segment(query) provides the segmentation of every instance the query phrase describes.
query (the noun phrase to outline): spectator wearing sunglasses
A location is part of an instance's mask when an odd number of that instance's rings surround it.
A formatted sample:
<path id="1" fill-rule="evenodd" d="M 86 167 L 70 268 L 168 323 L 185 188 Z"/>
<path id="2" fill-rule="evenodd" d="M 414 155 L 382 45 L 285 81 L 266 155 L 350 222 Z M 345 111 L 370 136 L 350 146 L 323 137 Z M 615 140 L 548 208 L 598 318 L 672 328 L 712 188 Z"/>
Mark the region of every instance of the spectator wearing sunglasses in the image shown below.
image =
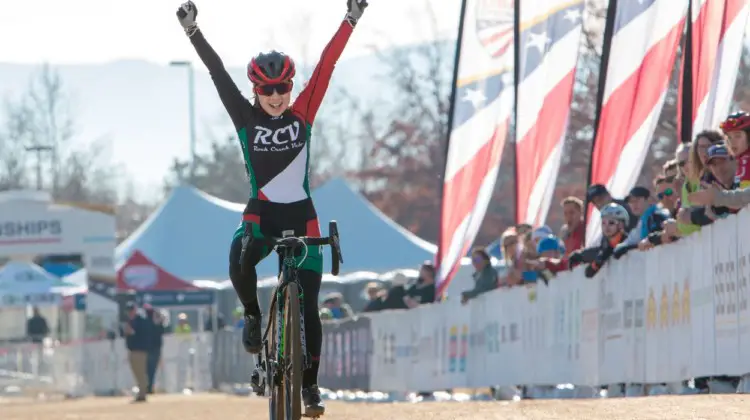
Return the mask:
<path id="1" fill-rule="evenodd" d="M 625 200 L 617 199 L 613 198 L 605 186 L 600 184 L 593 184 L 588 188 L 586 196 L 586 201 L 594 205 L 600 212 L 611 204 L 616 204 L 626 211 L 630 219 L 625 222 L 624 228 L 626 233 L 633 229 L 636 225 L 638 221 L 638 217 L 633 214 L 630 208 Z M 610 246 L 609 240 L 603 235 L 600 245 L 572 252 L 569 256 L 569 264 L 571 269 L 583 263 L 592 263 L 599 254 L 601 250 Z"/>
<path id="2" fill-rule="evenodd" d="M 701 182 L 713 182 L 713 177 L 707 167 L 708 151 L 709 147 L 723 142 L 723 136 L 720 132 L 712 130 L 706 130 L 697 134 L 689 149 L 689 154 L 688 163 L 685 169 L 686 179 L 681 189 L 681 201 L 680 206 L 684 208 L 691 208 L 692 204 L 689 199 L 689 194 L 693 192 L 698 191 L 701 187 Z M 684 220 L 678 220 L 678 226 L 681 236 L 686 236 L 700 230 L 700 226 L 689 223 L 685 223 Z"/>
<path id="3" fill-rule="evenodd" d="M 482 294 L 495 289 L 498 285 L 498 273 L 492 266 L 490 257 L 483 248 L 475 248 L 472 253 L 471 260 L 475 270 L 473 277 L 475 284 L 474 289 L 461 292 L 461 303 L 466 304 L 471 300 Z"/>
<path id="4" fill-rule="evenodd" d="M 671 184 L 666 184 L 670 187 L 666 189 L 658 187 L 657 182 L 666 183 L 667 179 L 673 179 L 660 175 L 655 182 L 657 186 L 659 202 L 654 202 L 647 188 L 638 186 L 633 188 L 628 197 L 628 202 L 635 211 L 640 211 L 641 216 L 636 227 L 630 231 L 625 241 L 615 247 L 613 255 L 617 260 L 629 251 L 638 247 L 638 244 L 650 234 L 661 230 L 664 221 L 672 217 L 670 213 L 663 205 L 663 201 L 667 196 L 672 197 L 677 196 L 671 188 Z M 639 210 L 643 207 L 643 211 Z"/>
<path id="5" fill-rule="evenodd" d="M 603 243 L 599 251 L 592 262 L 585 268 L 585 276 L 588 278 L 594 277 L 605 263 L 612 255 L 616 247 L 625 241 L 627 233 L 626 227 L 630 220 L 630 215 L 624 207 L 615 203 L 611 203 L 601 208 L 601 218 L 603 239 Z"/>
<path id="6" fill-rule="evenodd" d="M 732 158 L 727 147 L 722 144 L 718 144 L 710 147 L 708 151 L 708 159 L 706 164 L 716 181 L 715 182 L 723 188 L 729 190 L 736 189 L 740 184 L 740 177 L 735 177 L 737 169 L 737 161 Z M 714 220 L 725 217 L 732 213 L 736 213 L 736 210 L 723 206 L 718 207 L 714 206 L 709 206 L 705 207 L 693 207 L 689 209 L 682 208 L 678 214 L 678 220 L 684 221 L 688 220 L 692 223 L 700 226 L 704 226 L 713 223 Z"/>

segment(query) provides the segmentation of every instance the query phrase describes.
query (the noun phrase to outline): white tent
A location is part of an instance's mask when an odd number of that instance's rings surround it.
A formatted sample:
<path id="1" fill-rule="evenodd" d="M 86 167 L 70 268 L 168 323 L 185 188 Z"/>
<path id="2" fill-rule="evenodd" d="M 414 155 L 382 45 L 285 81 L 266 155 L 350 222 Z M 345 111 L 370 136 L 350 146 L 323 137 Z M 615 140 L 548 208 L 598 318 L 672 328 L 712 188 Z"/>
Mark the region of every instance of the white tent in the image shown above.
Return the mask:
<path id="1" fill-rule="evenodd" d="M 118 247 L 115 254 L 116 266 L 120 267 L 135 251 L 139 251 L 166 271 L 183 280 L 223 280 L 228 278 L 228 253 L 232 235 L 240 221 L 244 205 L 221 200 L 190 187 L 177 187 L 162 206 L 151 215 L 143 225 Z M 341 268 L 341 272 L 366 271 L 385 272 L 395 269 L 417 266 L 425 260 L 433 258 L 436 247 L 412 234 L 391 220 L 340 179 L 335 179 L 312 191 L 323 235 L 328 234 L 328 221 L 338 220 L 345 263 Z M 277 272 L 277 260 L 270 256 L 258 266 L 258 277 L 273 275 Z M 326 250 L 324 271 L 330 271 L 330 252 Z"/>
<path id="2" fill-rule="evenodd" d="M 19 261 L 11 261 L 0 269 L 0 307 L 23 307 L 27 305 L 44 306 L 60 304 L 61 297 L 74 294 L 86 290 L 66 282 L 50 274 L 40 267 L 32 263 Z"/>

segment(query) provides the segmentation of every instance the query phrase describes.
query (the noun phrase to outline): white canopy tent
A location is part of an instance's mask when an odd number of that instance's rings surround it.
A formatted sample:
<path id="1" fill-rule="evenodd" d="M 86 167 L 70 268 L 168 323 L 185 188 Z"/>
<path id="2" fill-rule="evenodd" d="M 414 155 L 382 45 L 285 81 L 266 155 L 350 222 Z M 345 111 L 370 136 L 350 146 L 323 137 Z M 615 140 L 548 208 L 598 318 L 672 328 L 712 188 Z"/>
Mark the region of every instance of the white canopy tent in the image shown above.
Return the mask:
<path id="1" fill-rule="evenodd" d="M 5 336 L 0 338 L 12 338 L 23 337 L 26 333 L 25 328 L 30 306 L 38 307 L 45 318 L 51 330 L 56 327 L 60 312 L 63 297 L 86 291 L 85 287 L 81 287 L 63 281 L 33 263 L 21 261 L 10 261 L 0 269 L 0 310 L 2 314 L 0 318 L 0 333 Z"/>

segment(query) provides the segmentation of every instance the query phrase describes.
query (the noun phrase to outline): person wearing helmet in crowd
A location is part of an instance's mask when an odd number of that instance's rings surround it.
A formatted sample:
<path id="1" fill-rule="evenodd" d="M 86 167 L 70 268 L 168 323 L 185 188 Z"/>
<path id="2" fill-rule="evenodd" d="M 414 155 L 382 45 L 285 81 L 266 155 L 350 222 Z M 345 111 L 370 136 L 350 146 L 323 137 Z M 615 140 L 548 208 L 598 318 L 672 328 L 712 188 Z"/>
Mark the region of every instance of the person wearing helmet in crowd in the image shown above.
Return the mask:
<path id="1" fill-rule="evenodd" d="M 586 202 L 592 204 L 601 212 L 603 208 L 613 203 L 617 204 L 623 208 L 629 216 L 629 218 L 625 225 L 625 232 L 628 233 L 634 228 L 638 222 L 638 217 L 634 215 L 626 201 L 613 198 L 606 187 L 601 184 L 593 184 L 588 189 L 586 195 Z M 572 252 L 569 256 L 569 264 L 571 268 L 584 263 L 591 263 L 596 257 L 601 249 L 607 247 L 608 241 L 603 237 L 599 246 L 596 246 Z"/>
<path id="2" fill-rule="evenodd" d="M 226 70 L 221 59 L 205 38 L 197 23 L 198 10 L 192 0 L 182 4 L 177 11 L 177 18 L 201 60 L 207 67 L 222 102 L 238 134 L 250 187 L 250 194 L 241 224 L 234 234 L 229 253 L 230 278 L 244 308 L 245 320 L 242 343 L 248 352 L 256 354 L 261 351 L 261 314 L 257 299 L 257 275 L 255 266 L 272 251 L 258 239 L 268 236 L 282 236 L 282 231 L 293 230 L 295 235 L 320 236 L 316 210 L 311 200 L 309 177 L 311 133 L 315 118 L 329 84 L 334 68 L 367 4 L 367 0 L 347 0 L 347 13 L 323 53 L 309 80 L 292 104 L 291 97 L 296 70 L 294 61 L 286 54 L 276 51 L 258 54 L 247 65 L 247 76 L 253 87 L 253 98 L 250 102 L 242 94 Z M 322 328 L 317 307 L 322 268 L 322 249 L 310 246 L 300 267 L 299 279 L 304 290 L 304 320 L 307 345 L 311 358 L 311 366 L 303 372 L 302 384 L 306 415 L 316 417 L 325 413 L 317 383 L 317 377 L 322 339 Z"/>
<path id="3" fill-rule="evenodd" d="M 726 137 L 726 144 L 730 153 L 737 162 L 736 175 L 740 188 L 744 188 L 750 186 L 750 114 L 744 111 L 740 111 L 729 115 L 726 120 L 721 123 L 720 127 Z"/>
<path id="4" fill-rule="evenodd" d="M 630 221 L 630 215 L 624 207 L 615 203 L 609 203 L 600 210 L 601 214 L 602 232 L 603 238 L 602 245 L 593 261 L 585 268 L 585 276 L 588 278 L 595 276 L 604 264 L 612 255 L 616 247 L 625 241 L 627 234 L 627 226 Z"/>

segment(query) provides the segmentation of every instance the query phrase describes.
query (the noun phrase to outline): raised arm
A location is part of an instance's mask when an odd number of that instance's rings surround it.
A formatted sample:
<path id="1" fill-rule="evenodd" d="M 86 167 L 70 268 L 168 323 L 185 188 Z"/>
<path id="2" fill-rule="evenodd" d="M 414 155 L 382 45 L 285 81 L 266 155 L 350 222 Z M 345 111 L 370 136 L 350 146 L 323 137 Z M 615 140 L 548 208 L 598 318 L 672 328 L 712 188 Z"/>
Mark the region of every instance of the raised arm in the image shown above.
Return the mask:
<path id="1" fill-rule="evenodd" d="M 330 41 L 323 51 L 320 59 L 310 79 L 292 106 L 293 111 L 303 118 L 307 124 L 312 125 L 327 90 L 334 68 L 344 49 L 358 21 L 368 4 L 366 0 L 347 0 L 348 11 L 347 15 Z"/>
<path id="2" fill-rule="evenodd" d="M 292 106 L 294 112 L 298 113 L 306 123 L 312 125 L 316 115 L 325 95 L 333 72 L 336 64 L 342 53 L 353 31 L 353 26 L 348 20 L 344 20 L 339 27 L 337 31 L 324 49 L 319 61 L 306 85 Z"/>
<path id="3" fill-rule="evenodd" d="M 220 98 L 231 119 L 237 131 L 244 127 L 247 115 L 251 108 L 249 101 L 244 97 L 228 73 L 222 61 L 216 52 L 207 41 L 195 21 L 197 14 L 197 9 L 191 0 L 181 6 L 177 12 L 177 17 L 184 29 L 200 58 L 209 71 Z"/>

